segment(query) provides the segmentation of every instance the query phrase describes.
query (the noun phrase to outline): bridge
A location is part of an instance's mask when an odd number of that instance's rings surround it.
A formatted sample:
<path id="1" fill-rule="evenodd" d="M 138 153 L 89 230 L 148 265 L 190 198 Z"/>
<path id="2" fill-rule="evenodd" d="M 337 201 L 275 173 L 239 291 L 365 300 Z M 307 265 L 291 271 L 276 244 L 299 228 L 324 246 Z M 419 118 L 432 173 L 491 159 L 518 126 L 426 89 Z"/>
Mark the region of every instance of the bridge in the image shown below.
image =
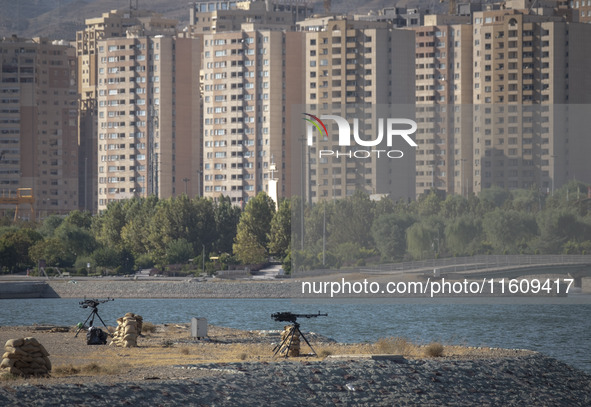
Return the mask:
<path id="1" fill-rule="evenodd" d="M 339 273 L 359 273 L 371 275 L 394 275 L 409 274 L 444 277 L 452 279 L 495 278 L 512 278 L 536 275 L 563 275 L 567 278 L 574 278 L 574 287 L 581 287 L 583 277 L 591 277 L 591 255 L 479 255 L 473 256 L 444 258 L 366 266 L 351 269 L 296 271 L 292 277 L 308 277 Z"/>

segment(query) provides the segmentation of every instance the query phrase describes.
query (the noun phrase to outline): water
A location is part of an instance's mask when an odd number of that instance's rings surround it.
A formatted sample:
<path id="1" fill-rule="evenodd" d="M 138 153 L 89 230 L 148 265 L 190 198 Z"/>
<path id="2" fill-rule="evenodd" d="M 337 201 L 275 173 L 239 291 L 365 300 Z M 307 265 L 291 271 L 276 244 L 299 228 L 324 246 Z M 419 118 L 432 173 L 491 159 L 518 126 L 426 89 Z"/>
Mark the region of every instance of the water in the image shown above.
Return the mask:
<path id="1" fill-rule="evenodd" d="M 384 337 L 401 336 L 418 343 L 437 341 L 447 344 L 527 349 L 539 351 L 591 373 L 591 305 L 587 304 L 486 304 L 435 304 L 349 303 L 341 304 L 334 302 L 320 304 L 298 303 L 281 299 L 118 299 L 99 306 L 99 313 L 108 325 L 116 325 L 115 320 L 127 312 L 138 313 L 151 323 L 188 323 L 192 317 L 206 317 L 210 324 L 248 330 L 279 329 L 285 324 L 274 321 L 270 316 L 273 312 L 288 311 L 301 314 L 321 311 L 329 316 L 299 320 L 304 332 L 311 331 L 330 337 L 340 342 L 372 342 Z M 0 301 L 0 325 L 23 325 L 42 324 L 73 325 L 86 319 L 91 310 L 79 308 L 77 299 L 18 299 Z"/>

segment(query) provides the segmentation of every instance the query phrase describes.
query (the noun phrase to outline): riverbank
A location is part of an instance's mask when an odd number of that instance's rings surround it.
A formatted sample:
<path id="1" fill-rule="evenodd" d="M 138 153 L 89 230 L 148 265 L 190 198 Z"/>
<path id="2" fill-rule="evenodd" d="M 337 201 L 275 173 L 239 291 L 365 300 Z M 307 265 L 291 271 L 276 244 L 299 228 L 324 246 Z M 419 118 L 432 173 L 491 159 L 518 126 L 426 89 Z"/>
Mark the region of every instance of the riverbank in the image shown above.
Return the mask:
<path id="1" fill-rule="evenodd" d="M 321 357 L 305 357 L 285 359 L 272 359 L 272 346 L 277 340 L 277 332 L 240 331 L 212 326 L 207 341 L 197 341 L 190 338 L 187 325 L 161 325 L 140 339 L 138 348 L 125 349 L 106 346 L 86 346 L 81 334 L 77 339 L 71 330 L 67 332 L 52 331 L 46 327 L 0 327 L 0 343 L 8 338 L 33 335 L 48 349 L 54 369 L 52 377 L 28 379 L 11 378 L 0 381 L 0 406 L 16 406 L 91 405 L 95 406 L 144 405 L 164 406 L 173 405 L 254 405 L 266 404 L 276 406 L 344 405 L 391 406 L 487 405 L 586 406 L 591 402 L 591 376 L 549 357 L 531 351 L 444 346 L 442 357 L 428 357 L 423 354 L 426 348 L 398 340 L 379 341 L 374 344 L 337 345 L 326 338 L 311 336 L 311 342 Z M 366 355 L 386 353 L 403 353 L 404 359 L 372 358 Z"/>
<path id="2" fill-rule="evenodd" d="M 421 273 L 393 274 L 378 274 L 351 272 L 291 279 L 269 279 L 261 280 L 244 278 L 240 279 L 206 278 L 138 278 L 120 277 L 98 278 L 60 278 L 50 279 L 32 278 L 21 281 L 0 280 L 0 299 L 11 298 L 86 298 L 90 297 L 135 298 L 235 298 L 313 298 L 361 298 L 365 297 L 378 298 L 430 298 L 430 289 L 437 286 L 440 290 L 434 296 L 451 298 L 464 297 L 485 297 L 496 298 L 500 297 L 563 298 L 570 294 L 583 294 L 591 292 L 585 284 L 583 288 L 574 288 L 558 275 L 537 275 L 523 277 L 536 282 L 538 287 L 551 287 L 551 293 L 544 290 L 527 292 L 537 286 L 526 284 L 509 287 L 507 279 L 495 279 L 494 284 L 492 278 L 466 279 L 432 279 Z M 385 290 L 388 285 L 401 282 L 402 286 L 389 286 L 406 289 L 392 294 Z M 517 286 L 517 292 L 509 292 Z M 332 296 L 336 286 L 337 294 Z M 447 287 L 442 283 L 447 280 Z M 454 292 L 450 291 L 453 284 Z M 340 291 L 346 289 L 350 292 Z"/>

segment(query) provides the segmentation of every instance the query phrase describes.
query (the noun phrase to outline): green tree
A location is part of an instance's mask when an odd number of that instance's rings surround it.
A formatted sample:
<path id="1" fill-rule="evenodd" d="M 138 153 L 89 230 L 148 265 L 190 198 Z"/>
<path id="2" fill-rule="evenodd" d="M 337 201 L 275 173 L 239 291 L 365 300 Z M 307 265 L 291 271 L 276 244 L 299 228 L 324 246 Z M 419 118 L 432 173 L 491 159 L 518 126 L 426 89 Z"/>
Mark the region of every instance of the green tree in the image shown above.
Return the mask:
<path id="1" fill-rule="evenodd" d="M 454 255 L 473 255 L 477 251 L 482 239 L 482 226 L 480 220 L 468 214 L 469 215 L 459 216 L 454 219 L 449 219 L 445 227 L 445 244 L 450 253 Z"/>
<path id="2" fill-rule="evenodd" d="M 290 247 L 291 235 L 291 200 L 285 199 L 280 202 L 279 207 L 271 222 L 269 237 L 269 253 L 282 259 L 286 256 Z"/>
<path id="3" fill-rule="evenodd" d="M 578 244 L 591 239 L 591 227 L 584 222 L 579 216 L 574 209 L 564 208 L 556 208 L 558 209 L 546 210 L 538 214 L 536 218 L 540 233 L 539 238 L 534 241 L 532 245 L 534 249 L 542 253 L 549 253 L 556 254 L 563 253 L 567 242 L 571 252 L 576 250 L 571 250 Z"/>
<path id="4" fill-rule="evenodd" d="M 399 259 L 403 258 L 406 252 L 406 231 L 416 220 L 413 215 L 403 214 L 384 214 L 375 219 L 371 229 L 374 242 L 383 259 L 388 260 Z"/>
<path id="5" fill-rule="evenodd" d="M 52 237 L 56 229 L 62 224 L 63 220 L 62 216 L 55 215 L 51 215 L 44 219 L 42 225 L 38 228 L 38 232 L 45 237 Z"/>
<path id="6" fill-rule="evenodd" d="M 92 228 L 94 236 L 98 243 L 115 248 L 120 248 L 122 244 L 121 232 L 127 222 L 126 218 L 126 214 L 123 201 L 114 201 L 109 203 L 106 210 L 93 218 Z"/>
<path id="7" fill-rule="evenodd" d="M 149 228 L 159 200 L 156 196 L 151 196 L 140 199 L 135 198 L 127 201 L 126 219 L 126 223 L 121 232 L 121 236 L 123 244 L 133 254 L 135 258 L 146 255 L 149 256 L 150 247 Z"/>
<path id="8" fill-rule="evenodd" d="M 526 250 L 528 243 L 537 233 L 537 225 L 534 216 L 529 213 L 524 213 L 512 210 L 505 210 L 498 208 L 493 211 L 486 214 L 483 220 L 483 230 L 486 236 L 487 241 L 491 243 L 495 251 L 500 254 L 511 253 L 518 254 Z"/>
<path id="9" fill-rule="evenodd" d="M 252 263 L 252 257 L 259 259 L 264 258 L 267 254 L 268 238 L 271 224 L 275 211 L 275 203 L 266 193 L 261 192 L 251 199 L 250 199 L 241 215 L 239 223 L 237 227 L 237 233 L 233 247 L 234 255 L 242 262 L 247 264 Z"/>
<path id="10" fill-rule="evenodd" d="M 237 232 L 237 226 L 239 222 L 241 213 L 240 208 L 231 203 L 230 197 L 226 196 L 220 196 L 214 208 L 214 214 L 216 234 L 217 238 L 213 245 L 213 250 L 222 253 L 232 253 L 232 244 Z"/>
<path id="11" fill-rule="evenodd" d="M 97 245 L 94 237 L 89 230 L 84 229 L 71 223 L 63 222 L 54 232 L 54 237 L 59 239 L 77 255 L 89 254 L 93 252 Z"/>
<path id="12" fill-rule="evenodd" d="M 234 253 L 235 255 L 242 264 L 257 264 L 264 263 L 267 258 L 267 252 L 264 246 L 260 243 L 255 235 L 245 228 L 241 228 L 239 224 L 238 230 L 233 247 Z"/>
<path id="13" fill-rule="evenodd" d="M 9 270 L 16 271 L 25 269 L 34 265 L 29 255 L 30 248 L 38 242 L 42 240 L 42 236 L 36 231 L 26 228 L 10 228 L 3 233 L 0 237 L 0 265 L 5 267 Z"/>
<path id="14" fill-rule="evenodd" d="M 415 223 L 407 229 L 407 244 L 408 252 L 414 259 L 422 259 L 436 257 L 442 252 L 443 246 L 443 235 L 444 223 L 440 218 L 434 217 L 430 217 Z"/>
<path id="15" fill-rule="evenodd" d="M 63 223 L 71 224 L 78 227 L 82 229 L 89 230 L 92 224 L 92 215 L 89 211 L 85 211 L 73 210 L 64 218 Z"/>
<path id="16" fill-rule="evenodd" d="M 439 214 L 441 207 L 442 200 L 438 193 L 434 190 L 431 190 L 428 194 L 424 194 L 419 197 L 418 204 L 418 212 L 421 217 L 425 217 L 432 216 Z"/>
<path id="17" fill-rule="evenodd" d="M 167 246 L 166 255 L 166 260 L 168 264 L 176 264 L 187 263 L 189 259 L 194 256 L 194 250 L 192 245 L 185 239 L 181 238 L 176 240 L 171 241 Z"/>
<path id="18" fill-rule="evenodd" d="M 482 190 L 479 196 L 480 200 L 483 204 L 488 204 L 493 206 L 491 207 L 502 207 L 506 202 L 511 200 L 511 195 L 509 191 L 505 189 L 501 188 L 497 186 L 492 186 L 491 188 L 487 188 Z"/>
<path id="19" fill-rule="evenodd" d="M 29 249 L 29 256 L 36 264 L 41 260 L 45 260 L 47 266 L 62 267 L 71 267 L 75 263 L 76 257 L 75 252 L 68 247 L 64 241 L 56 237 L 52 237 L 39 241 Z"/>
<path id="20" fill-rule="evenodd" d="M 327 224 L 327 228 L 329 236 L 329 244 L 331 248 L 336 247 L 343 243 L 352 242 L 364 248 L 370 248 L 374 246 L 373 240 L 371 234 L 371 225 L 373 224 L 374 204 L 364 192 L 357 190 L 354 195 L 345 199 L 337 200 L 334 204 L 334 213 Z"/>

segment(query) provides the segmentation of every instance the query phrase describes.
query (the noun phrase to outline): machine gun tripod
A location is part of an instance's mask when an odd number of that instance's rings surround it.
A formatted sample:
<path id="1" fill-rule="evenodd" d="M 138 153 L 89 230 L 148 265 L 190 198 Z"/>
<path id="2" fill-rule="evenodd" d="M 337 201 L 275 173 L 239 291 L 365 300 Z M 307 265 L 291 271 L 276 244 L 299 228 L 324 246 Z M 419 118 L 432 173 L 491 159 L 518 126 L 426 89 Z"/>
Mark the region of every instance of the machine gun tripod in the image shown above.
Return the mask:
<path id="1" fill-rule="evenodd" d="M 294 343 L 294 337 L 297 338 L 301 337 L 312 351 L 312 355 L 318 356 L 316 352 L 300 329 L 300 325 L 297 321 L 297 318 L 311 318 L 321 316 L 327 316 L 328 314 L 322 314 L 319 312 L 316 314 L 294 314 L 290 312 L 280 312 L 270 315 L 274 320 L 280 322 L 291 322 L 291 327 L 289 332 L 282 340 L 279 344 L 277 344 L 273 350 L 274 354 L 273 353 L 274 358 L 279 352 L 284 352 L 287 359 Z M 298 340 L 298 351 L 299 349 L 299 338 Z"/>
<path id="2" fill-rule="evenodd" d="M 91 300 L 86 300 L 79 302 L 81 308 L 92 308 L 91 312 L 87 318 L 78 328 L 76 332 L 75 337 L 77 337 L 79 333 L 90 319 L 89 327 L 93 327 L 95 315 L 101 322 L 106 329 L 108 334 L 108 328 L 98 313 L 98 305 L 110 301 L 115 301 L 111 298 L 108 298 L 104 300 L 93 299 Z"/>

